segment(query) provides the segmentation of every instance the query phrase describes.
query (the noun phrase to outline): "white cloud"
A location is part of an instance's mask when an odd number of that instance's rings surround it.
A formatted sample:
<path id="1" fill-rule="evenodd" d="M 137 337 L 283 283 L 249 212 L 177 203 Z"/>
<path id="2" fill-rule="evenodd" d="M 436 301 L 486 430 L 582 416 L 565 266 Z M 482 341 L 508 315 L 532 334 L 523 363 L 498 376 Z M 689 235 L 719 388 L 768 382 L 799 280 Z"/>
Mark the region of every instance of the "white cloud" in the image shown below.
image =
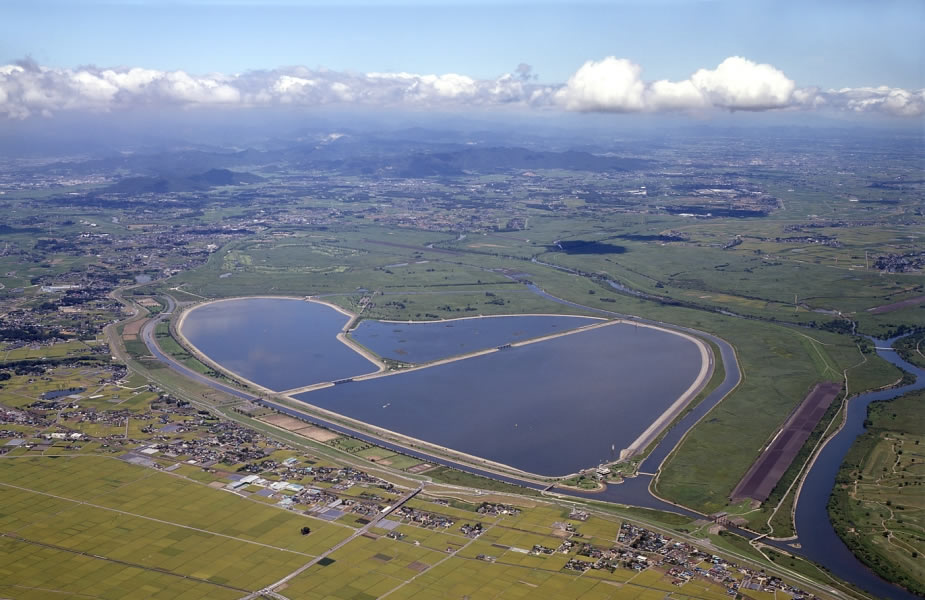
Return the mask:
<path id="1" fill-rule="evenodd" d="M 848 88 L 824 91 L 812 87 L 800 88 L 778 68 L 739 57 L 729 57 L 712 69 L 700 69 L 682 81 L 644 81 L 642 67 L 625 58 L 610 57 L 585 63 L 563 85 L 539 85 L 529 65 L 519 65 L 515 72 L 492 79 L 479 80 L 462 74 L 356 73 L 294 67 L 232 75 L 214 74 L 199 76 L 181 70 L 163 71 L 140 68 L 99 68 L 61 69 L 43 67 L 28 61 L 0 67 L 0 117 L 21 119 L 68 110 L 106 111 L 137 106 L 293 106 L 356 105 L 376 107 L 392 106 L 412 109 L 517 106 L 525 108 L 594 112 L 702 112 L 710 110 L 838 110 L 852 112 L 873 112 L 903 117 L 921 117 L 925 112 L 925 91 L 883 87 Z"/>
<path id="2" fill-rule="evenodd" d="M 691 76 L 690 81 L 711 105 L 724 108 L 743 110 L 763 110 L 787 107 L 791 105 L 792 98 L 796 85 L 783 72 L 768 64 L 757 64 L 741 57 L 736 56 L 725 59 L 715 70 L 700 69 Z"/>
<path id="3" fill-rule="evenodd" d="M 165 72 L 165 74 L 153 82 L 157 87 L 160 94 L 167 100 L 187 104 L 235 104 L 241 99 L 241 92 L 230 84 L 215 78 L 200 78 L 194 77 L 182 71 Z"/>
<path id="4" fill-rule="evenodd" d="M 600 61 L 588 61 L 569 79 L 566 85 L 555 93 L 555 100 L 569 110 L 627 112 L 644 110 L 646 106 L 645 97 L 646 87 L 640 77 L 642 68 L 626 59 L 608 57 Z"/>
<path id="5" fill-rule="evenodd" d="M 103 77 L 91 73 L 85 70 L 81 70 L 72 76 L 71 83 L 76 87 L 76 96 L 85 98 L 90 101 L 105 104 L 110 102 L 119 91 L 120 87 L 108 81 Z"/>
<path id="6" fill-rule="evenodd" d="M 466 76 L 455 74 L 441 75 L 443 76 L 431 75 L 427 75 L 419 77 L 420 87 L 424 97 L 428 97 L 432 93 L 445 98 L 451 98 L 470 97 L 474 96 L 477 90 L 476 81 Z"/>
<path id="7" fill-rule="evenodd" d="M 874 87 L 848 88 L 828 91 L 826 95 L 830 103 L 854 112 L 879 111 L 895 116 L 908 117 L 920 117 L 925 115 L 925 90 L 912 91 L 884 86 Z"/>
<path id="8" fill-rule="evenodd" d="M 103 71 L 101 75 L 107 81 L 111 83 L 120 89 L 132 94 L 139 94 L 149 85 L 157 80 L 162 74 L 158 71 L 140 68 L 132 68 L 128 70 L 121 72 L 110 69 Z"/>
<path id="9" fill-rule="evenodd" d="M 313 80 L 286 75 L 282 75 L 273 85 L 273 90 L 284 95 L 288 93 L 301 91 L 306 86 L 313 86 L 316 84 Z"/>
<path id="10" fill-rule="evenodd" d="M 665 80 L 661 80 L 652 83 L 647 90 L 647 105 L 649 109 L 658 111 L 665 110 L 686 110 L 707 108 L 709 104 L 707 99 L 701 91 L 689 80 L 678 82 L 673 82 Z"/>
<path id="11" fill-rule="evenodd" d="M 764 110 L 789 107 L 796 85 L 779 70 L 769 65 L 756 63 L 740 57 L 727 58 L 713 70 L 699 69 L 689 79 L 677 82 L 663 80 L 647 83 L 642 80 L 642 67 L 628 60 L 609 57 L 599 61 L 587 61 L 555 95 L 557 102 L 568 110 L 624 112 L 695 110 L 714 107 L 736 110 Z"/>

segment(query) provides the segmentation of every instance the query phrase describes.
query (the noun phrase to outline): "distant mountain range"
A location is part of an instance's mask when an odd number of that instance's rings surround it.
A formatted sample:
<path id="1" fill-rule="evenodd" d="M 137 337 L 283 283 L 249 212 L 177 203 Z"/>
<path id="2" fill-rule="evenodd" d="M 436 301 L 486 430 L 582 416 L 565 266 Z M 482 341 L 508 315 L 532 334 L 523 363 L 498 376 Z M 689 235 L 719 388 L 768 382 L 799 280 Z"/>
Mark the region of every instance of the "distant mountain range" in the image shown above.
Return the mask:
<path id="1" fill-rule="evenodd" d="M 214 187 L 258 183 L 265 178 L 246 172 L 238 172 L 225 169 L 212 169 L 202 173 L 186 176 L 164 177 L 130 177 L 122 180 L 104 189 L 103 192 L 133 194 L 181 192 L 197 191 L 210 189 Z"/>
<path id="2" fill-rule="evenodd" d="M 579 151 L 553 152 L 534 151 L 515 147 L 493 147 L 489 148 L 473 148 L 450 152 L 414 153 L 407 155 L 376 157 L 364 156 L 326 163 L 329 169 L 349 174 L 377 174 L 405 177 L 456 176 L 468 173 L 497 173 L 511 171 L 560 169 L 600 172 L 609 171 L 625 171 L 643 168 L 651 165 L 652 161 L 642 159 L 601 156 Z"/>
<path id="3" fill-rule="evenodd" d="M 345 175 L 413 178 L 432 177 L 455 177 L 467 174 L 486 174 L 560 169 L 574 171 L 615 172 L 654 168 L 655 161 L 574 150 L 558 151 L 540 151 L 517 146 L 495 146 L 439 141 L 427 142 L 411 139 L 381 139 L 375 137 L 346 135 L 335 139 L 294 143 L 266 150 L 248 149 L 238 151 L 198 149 L 188 149 L 150 154 L 125 154 L 79 161 L 64 161 L 37 168 L 47 173 L 81 175 L 113 172 L 118 170 L 135 174 L 102 191 L 120 193 L 160 193 L 204 190 L 217 186 L 256 183 L 262 178 L 247 171 L 256 170 L 285 173 L 289 169 L 335 173 Z"/>

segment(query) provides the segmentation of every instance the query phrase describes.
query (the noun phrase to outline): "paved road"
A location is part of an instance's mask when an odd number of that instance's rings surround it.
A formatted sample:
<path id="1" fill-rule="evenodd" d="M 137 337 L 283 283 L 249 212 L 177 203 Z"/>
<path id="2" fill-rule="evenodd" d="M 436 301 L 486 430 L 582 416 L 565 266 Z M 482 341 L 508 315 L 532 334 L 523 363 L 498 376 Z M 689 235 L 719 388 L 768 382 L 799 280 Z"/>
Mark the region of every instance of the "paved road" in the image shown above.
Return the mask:
<path id="1" fill-rule="evenodd" d="M 176 301 L 171 296 L 164 296 L 168 302 L 168 309 L 146 323 L 141 331 L 141 337 L 149 351 L 156 359 L 175 371 L 200 383 L 242 399 L 254 401 L 259 401 L 259 398 L 197 372 L 181 364 L 171 357 L 162 352 L 155 339 L 155 331 L 157 324 L 171 316 L 176 307 Z"/>

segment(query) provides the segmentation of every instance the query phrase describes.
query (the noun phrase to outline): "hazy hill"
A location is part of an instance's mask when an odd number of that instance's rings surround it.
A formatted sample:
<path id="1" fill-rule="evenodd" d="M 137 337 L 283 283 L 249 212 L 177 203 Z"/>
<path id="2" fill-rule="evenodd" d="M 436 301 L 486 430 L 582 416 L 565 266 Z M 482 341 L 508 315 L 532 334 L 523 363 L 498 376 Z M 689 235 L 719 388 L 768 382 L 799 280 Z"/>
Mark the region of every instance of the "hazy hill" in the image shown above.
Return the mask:
<path id="1" fill-rule="evenodd" d="M 212 169 L 202 173 L 186 176 L 154 177 L 132 177 L 124 179 L 106 188 L 105 192 L 133 194 L 182 192 L 205 190 L 219 186 L 239 185 L 255 183 L 263 181 L 262 177 L 246 172 L 238 172 L 225 169 Z"/>
<path id="2" fill-rule="evenodd" d="M 429 152 L 425 153 L 417 152 L 403 155 L 379 156 L 360 156 L 341 161 L 329 161 L 324 166 L 347 174 L 381 174 L 403 177 L 456 176 L 467 172 L 484 173 L 495 173 L 511 171 L 555 169 L 601 172 L 612 171 L 625 171 L 643 168 L 652 165 L 651 161 L 640 159 L 598 155 L 576 151 L 557 152 L 535 151 L 514 147 L 492 147 L 488 148 L 470 148 L 454 151 Z"/>

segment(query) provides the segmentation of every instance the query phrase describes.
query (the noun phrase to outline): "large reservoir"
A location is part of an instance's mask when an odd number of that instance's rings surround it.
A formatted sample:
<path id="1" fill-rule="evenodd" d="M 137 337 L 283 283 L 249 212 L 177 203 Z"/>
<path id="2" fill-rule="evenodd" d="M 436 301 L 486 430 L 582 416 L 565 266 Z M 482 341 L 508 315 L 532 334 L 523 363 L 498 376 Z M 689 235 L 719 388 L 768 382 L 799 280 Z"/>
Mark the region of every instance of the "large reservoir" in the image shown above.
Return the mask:
<path id="1" fill-rule="evenodd" d="M 632 443 L 702 376 L 702 351 L 694 341 L 665 330 L 628 323 L 613 323 L 510 348 L 507 344 L 601 322 L 597 319 L 554 316 L 474 318 L 428 325 L 371 322 L 366 347 L 401 349 L 403 359 L 430 360 L 459 354 L 461 345 L 467 351 L 504 345 L 495 352 L 406 372 L 364 379 L 293 395 L 296 399 L 355 420 L 459 452 L 540 475 L 560 476 L 607 461 Z M 289 390 L 321 381 L 341 380 L 377 370 L 374 364 L 336 338 L 349 317 L 325 305 L 297 300 L 256 298 L 217 302 L 190 310 L 180 328 L 186 339 L 219 365 L 270 389 Z"/>

